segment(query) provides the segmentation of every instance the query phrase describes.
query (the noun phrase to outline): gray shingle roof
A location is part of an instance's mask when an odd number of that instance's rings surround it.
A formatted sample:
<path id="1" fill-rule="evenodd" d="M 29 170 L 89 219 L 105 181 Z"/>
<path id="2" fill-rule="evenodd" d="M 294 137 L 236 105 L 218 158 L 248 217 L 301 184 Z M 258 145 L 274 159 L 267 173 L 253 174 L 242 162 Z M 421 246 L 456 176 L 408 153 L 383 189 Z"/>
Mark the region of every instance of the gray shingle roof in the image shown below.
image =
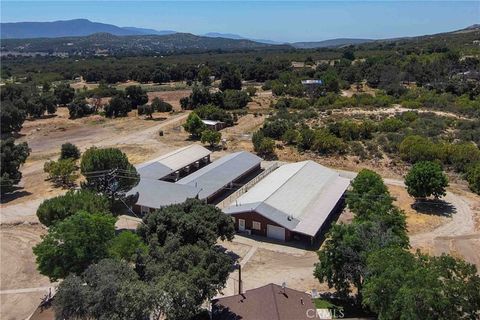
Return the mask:
<path id="1" fill-rule="evenodd" d="M 237 179 L 250 170 L 261 163 L 262 159 L 248 152 L 241 151 L 227 155 L 217 160 L 193 173 L 178 181 L 175 183 L 182 185 L 186 185 L 200 189 L 199 198 L 204 199 L 213 195 L 231 182 Z"/>
<path id="2" fill-rule="evenodd" d="M 283 165 L 258 183 L 246 193 L 239 197 L 234 204 L 223 210 L 228 214 L 254 211 L 283 226 L 293 231 L 312 236 L 316 234 L 327 218 L 349 185 L 349 180 L 341 177 L 337 172 L 311 161 L 302 162 Z"/>

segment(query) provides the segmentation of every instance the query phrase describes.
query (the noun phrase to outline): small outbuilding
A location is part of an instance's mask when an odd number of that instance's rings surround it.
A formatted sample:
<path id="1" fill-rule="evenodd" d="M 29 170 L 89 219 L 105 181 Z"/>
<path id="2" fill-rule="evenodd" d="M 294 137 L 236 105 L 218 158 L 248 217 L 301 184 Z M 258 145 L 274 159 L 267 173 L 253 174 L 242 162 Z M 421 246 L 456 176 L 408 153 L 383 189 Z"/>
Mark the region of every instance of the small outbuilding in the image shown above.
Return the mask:
<path id="1" fill-rule="evenodd" d="M 200 145 L 196 144 L 192 144 L 161 156 L 155 159 L 136 166 L 136 168 L 141 178 L 145 178 L 168 181 L 176 181 L 185 176 L 201 168 L 210 163 L 210 157 L 211 151 Z"/>
<path id="2" fill-rule="evenodd" d="M 226 127 L 226 123 L 221 121 L 211 120 L 203 120 L 202 118 L 202 122 L 205 124 L 207 128 L 214 131 L 218 131 Z"/>
<path id="3" fill-rule="evenodd" d="M 334 212 L 338 211 L 343 206 L 343 195 L 350 183 L 349 179 L 343 178 L 335 171 L 311 161 L 305 161 L 296 163 L 286 164 L 278 168 L 237 199 L 233 204 L 223 210 L 227 214 L 231 215 L 234 219 L 236 229 L 240 232 L 247 232 L 252 234 L 264 236 L 282 241 L 286 241 L 294 239 L 306 241 L 312 243 Z"/>

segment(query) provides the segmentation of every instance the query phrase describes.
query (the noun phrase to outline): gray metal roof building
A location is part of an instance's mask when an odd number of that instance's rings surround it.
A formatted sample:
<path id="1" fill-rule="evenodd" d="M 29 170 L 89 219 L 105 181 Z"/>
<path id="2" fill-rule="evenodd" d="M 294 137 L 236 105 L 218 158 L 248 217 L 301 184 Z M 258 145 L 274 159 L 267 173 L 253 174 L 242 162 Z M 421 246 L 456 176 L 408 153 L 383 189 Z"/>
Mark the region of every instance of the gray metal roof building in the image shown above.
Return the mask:
<path id="1" fill-rule="evenodd" d="M 189 198 L 195 198 L 198 193 L 198 189 L 187 185 L 183 185 L 152 179 L 144 179 L 146 178 L 140 180 L 139 184 L 129 191 L 126 195 L 135 195 L 138 191 L 139 195 L 138 201 L 135 203 L 138 206 L 156 209 L 173 204 L 183 203 Z"/>
<path id="2" fill-rule="evenodd" d="M 249 213 L 258 214 L 275 224 L 271 228 L 284 228 L 291 232 L 314 237 L 328 218 L 341 199 L 350 182 L 347 178 L 341 178 L 337 172 L 311 161 L 298 162 L 300 163 L 285 164 L 260 181 L 250 190 L 238 198 L 234 204 L 223 210 L 227 214 L 234 215 L 243 214 L 243 223 L 245 223 L 245 215 Z"/>
<path id="3" fill-rule="evenodd" d="M 155 179 L 163 179 L 171 175 L 177 174 L 176 177 L 182 176 L 180 171 L 184 170 L 186 172 L 199 167 L 203 164 L 211 162 L 209 158 L 211 151 L 198 144 L 193 144 L 188 146 L 178 149 L 147 162 L 137 165 L 136 168 L 141 177 Z"/>
<path id="4" fill-rule="evenodd" d="M 248 152 L 236 152 L 238 153 L 229 154 L 190 174 L 175 183 L 158 180 L 157 170 L 161 171 L 160 165 L 156 160 L 148 165 L 142 167 L 144 171 L 140 178 L 140 183 L 126 194 L 129 195 L 134 195 L 138 192 L 139 198 L 134 209 L 142 213 L 153 209 L 157 209 L 169 205 L 183 202 L 189 198 L 198 198 L 209 202 L 230 186 L 236 182 L 260 169 L 262 159 Z"/>
<path id="5" fill-rule="evenodd" d="M 262 159 L 259 157 L 251 153 L 242 151 L 227 155 L 215 161 L 193 173 L 178 181 L 175 183 L 182 185 L 186 185 L 200 189 L 199 198 L 202 199 L 210 199 L 226 187 L 255 170 L 259 170 Z"/>

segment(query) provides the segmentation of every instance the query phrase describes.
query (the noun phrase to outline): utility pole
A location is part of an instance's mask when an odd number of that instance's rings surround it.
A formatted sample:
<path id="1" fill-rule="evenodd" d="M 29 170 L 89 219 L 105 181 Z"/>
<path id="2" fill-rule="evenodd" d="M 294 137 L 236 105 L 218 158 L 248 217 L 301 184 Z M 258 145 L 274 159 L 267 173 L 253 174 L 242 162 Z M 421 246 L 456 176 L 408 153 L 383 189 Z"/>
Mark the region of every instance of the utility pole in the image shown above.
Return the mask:
<path id="1" fill-rule="evenodd" d="M 242 294 L 242 285 L 241 270 L 241 264 L 238 264 L 239 276 L 239 293 L 238 293 L 239 295 Z"/>

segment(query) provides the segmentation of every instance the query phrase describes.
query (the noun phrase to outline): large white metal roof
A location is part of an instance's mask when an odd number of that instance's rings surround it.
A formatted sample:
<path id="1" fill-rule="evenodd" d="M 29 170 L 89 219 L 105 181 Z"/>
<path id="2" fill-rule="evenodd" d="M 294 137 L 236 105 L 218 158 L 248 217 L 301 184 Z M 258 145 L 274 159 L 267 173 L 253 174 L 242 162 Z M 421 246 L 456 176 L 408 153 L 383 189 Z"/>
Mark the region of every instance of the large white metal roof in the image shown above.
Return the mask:
<path id="1" fill-rule="evenodd" d="M 314 236 L 328 217 L 330 213 L 349 185 L 349 180 L 341 177 L 337 172 L 311 161 L 302 162 L 283 165 L 258 183 L 246 193 L 238 198 L 234 204 L 224 210 L 226 214 L 254 211 L 283 226 L 293 231 L 308 235 Z"/>

